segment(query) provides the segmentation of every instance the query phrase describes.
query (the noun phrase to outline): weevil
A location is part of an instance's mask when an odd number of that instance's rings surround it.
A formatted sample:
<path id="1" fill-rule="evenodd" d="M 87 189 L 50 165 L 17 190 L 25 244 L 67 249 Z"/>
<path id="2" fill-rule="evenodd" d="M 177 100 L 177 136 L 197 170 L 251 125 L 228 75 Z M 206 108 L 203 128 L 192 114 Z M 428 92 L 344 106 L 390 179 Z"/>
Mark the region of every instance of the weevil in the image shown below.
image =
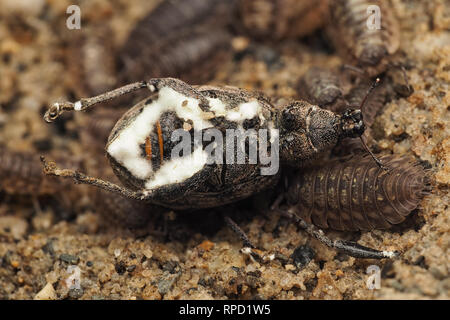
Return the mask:
<path id="1" fill-rule="evenodd" d="M 50 165 L 46 166 L 46 173 L 74 178 L 77 182 L 90 184 L 128 197 L 179 210 L 186 209 L 215 207 L 245 198 L 275 184 L 279 177 L 278 168 L 270 174 L 264 174 L 261 161 L 251 165 L 248 160 L 251 156 L 249 147 L 244 150 L 245 164 L 234 163 L 240 148 L 233 150 L 231 164 L 225 148 L 219 151 L 228 162 L 207 164 L 205 145 L 194 146 L 193 153 L 172 159 L 172 151 L 175 146 L 172 133 L 180 128 L 195 138 L 196 133 L 212 128 L 217 130 L 225 137 L 229 130 L 260 132 L 264 128 L 267 140 L 263 143 L 261 136 L 257 136 L 258 147 L 270 152 L 274 160 L 288 166 L 303 166 L 323 152 L 333 147 L 343 138 L 360 136 L 365 129 L 360 110 L 350 109 L 339 115 L 302 101 L 296 101 L 276 110 L 264 95 L 232 87 L 191 86 L 180 80 L 169 78 L 162 78 L 134 83 L 92 98 L 84 99 L 74 103 L 56 103 L 46 112 L 45 119 L 51 121 L 57 118 L 62 112 L 72 110 L 85 110 L 96 104 L 130 92 L 145 88 L 150 90 L 151 95 L 126 112 L 113 128 L 106 146 L 106 154 L 115 173 L 125 187 L 67 170 L 60 170 Z M 273 147 L 275 142 L 279 149 Z"/>
<path id="2" fill-rule="evenodd" d="M 117 174 L 125 185 L 125 188 L 97 179 L 85 176 L 82 174 L 68 170 L 61 170 L 57 168 L 52 164 L 46 164 L 46 172 L 74 178 L 79 182 L 91 184 L 95 184 L 110 191 L 114 191 L 134 199 L 147 200 L 153 203 L 162 204 L 171 208 L 182 209 L 186 207 L 192 208 L 198 206 L 199 208 L 216 206 L 230 202 L 236 201 L 253 193 L 260 189 L 245 184 L 245 181 L 238 180 L 232 189 L 224 190 L 227 182 L 233 181 L 233 174 L 230 174 L 228 181 L 223 179 L 224 171 L 228 171 L 222 167 L 217 170 L 208 171 L 204 171 L 205 165 L 199 169 L 199 176 L 204 177 L 214 176 L 214 181 L 205 180 L 217 188 L 217 183 L 219 182 L 218 192 L 215 194 L 211 192 L 210 185 L 204 186 L 199 185 L 199 179 L 188 182 L 179 190 L 151 192 L 142 191 L 142 188 L 146 186 L 148 179 L 136 178 L 133 174 L 118 161 L 108 155 L 110 161 Z M 311 110 L 316 111 L 321 109 L 304 102 L 297 102 L 288 106 L 281 111 L 277 112 L 270 111 L 269 119 L 273 120 L 273 128 L 280 130 L 280 140 L 281 148 L 280 156 L 284 166 L 301 165 L 306 163 L 318 154 L 334 145 L 345 136 L 360 136 L 363 129 L 360 111 L 356 112 L 354 111 L 346 112 L 340 116 L 334 115 L 334 120 L 329 120 L 333 117 L 323 117 L 322 120 L 327 119 L 327 126 L 332 127 L 329 122 L 340 123 L 337 127 L 342 126 L 339 130 L 334 129 L 322 132 L 321 121 L 314 123 L 313 117 L 310 117 L 314 112 L 309 115 L 306 114 L 306 110 Z M 155 42 L 158 50 L 162 48 L 168 48 L 167 54 L 163 55 L 155 54 L 152 59 L 147 59 L 151 62 L 151 67 L 157 66 L 154 72 L 164 74 L 165 72 L 176 73 L 180 70 L 182 75 L 186 71 L 190 72 L 193 68 L 184 68 L 197 60 L 209 61 L 201 57 L 208 57 L 208 52 L 214 52 L 217 47 L 211 40 L 226 39 L 228 35 L 225 32 L 223 37 L 201 38 L 205 36 L 203 32 L 196 33 L 197 29 L 192 34 L 192 40 L 184 44 L 181 42 L 183 48 L 189 48 L 189 44 L 197 40 L 205 45 L 200 47 L 202 51 L 192 51 L 196 55 L 188 55 L 194 59 L 190 60 L 176 54 L 184 50 L 169 51 L 174 47 L 171 42 L 173 40 L 175 44 L 179 43 L 175 35 L 172 40 L 157 38 Z M 163 157 L 168 154 L 163 151 L 169 149 L 170 151 L 173 145 L 165 143 L 169 135 L 167 133 L 177 128 L 182 128 L 190 132 L 189 128 L 195 130 L 192 119 L 186 122 L 180 121 L 178 115 L 169 114 L 160 116 L 160 121 L 154 124 L 153 132 L 146 137 L 144 142 L 140 144 L 141 157 L 151 162 L 152 168 L 155 167 L 156 171 L 160 170 L 167 162 L 172 160 Z M 146 87 L 150 89 L 155 88 L 155 98 L 149 97 L 150 100 L 145 100 L 130 110 L 118 123 L 109 138 L 108 143 L 108 147 L 114 138 L 118 136 L 117 132 L 133 124 L 134 120 L 139 117 L 139 110 L 143 110 L 153 104 L 155 100 L 159 100 L 160 88 L 152 84 L 141 82 L 137 87 L 142 88 Z M 187 97 L 199 100 L 198 104 L 202 112 L 207 113 L 216 106 L 205 103 L 201 96 L 206 93 L 205 98 L 217 99 L 215 95 L 221 90 L 225 91 L 229 90 L 233 91 L 233 98 L 228 97 L 232 102 L 238 97 L 242 98 L 243 93 L 238 90 L 208 87 L 208 89 L 200 87 L 191 87 L 182 93 L 190 92 L 193 94 Z M 54 115 L 58 115 L 60 111 L 74 109 L 85 109 L 82 101 L 72 105 L 68 104 L 56 105 L 55 109 L 47 113 L 48 120 Z M 263 189 L 269 185 L 273 185 L 278 178 L 271 180 L 264 177 L 260 180 L 255 179 L 251 172 L 246 172 L 242 177 L 252 181 L 248 184 L 257 184 L 261 181 L 263 182 L 257 187 Z M 128 59 L 128 65 L 134 65 L 136 71 L 148 72 L 142 66 L 139 61 L 139 56 L 143 51 L 138 50 L 135 50 L 135 59 Z M 316 134 L 296 134 L 292 132 L 299 129 L 299 125 L 304 128 L 309 127 L 307 131 L 312 128 L 319 133 Z M 250 121 L 247 121 L 247 128 L 271 128 L 266 124 L 249 124 Z M 91 102 L 97 103 L 104 98 L 107 99 L 113 98 L 114 94 L 108 94 L 99 99 L 92 98 Z M 183 29 L 184 18 L 180 14 L 180 19 L 175 24 L 178 29 Z M 190 186 L 196 191 L 206 191 L 211 200 L 201 194 L 191 193 Z M 249 99 L 254 99 L 265 106 L 267 99 L 253 96 Z M 233 166 L 233 172 L 243 173 L 244 169 L 239 170 L 238 166 Z M 134 90 L 131 86 L 126 86 L 121 93 Z M 226 47 L 226 40 L 217 42 L 220 47 Z M 163 61 L 163 57 L 172 56 L 172 52 L 174 59 Z M 176 196 L 178 191 L 179 199 L 169 199 L 174 193 Z M 243 195 L 236 196 L 237 191 L 243 191 Z M 207 91 L 216 91 L 212 97 Z M 345 131 L 352 129 L 352 134 L 344 133 Z M 220 129 L 234 128 L 225 125 Z M 239 102 L 245 104 L 251 102 L 244 100 Z M 226 118 L 229 110 L 233 109 L 231 106 L 223 118 Z M 328 114 L 321 111 L 316 113 L 323 115 Z M 164 25 L 164 19 L 160 18 L 161 25 Z M 349 126 L 343 125 L 345 118 Z M 136 77 L 136 73 L 131 72 L 132 77 Z M 124 52 L 129 49 L 125 45 Z M 198 74 L 206 74 L 199 70 Z M 213 117 L 217 118 L 217 116 L 213 111 Z M 196 20 L 191 17 L 188 18 L 192 21 Z M 266 101 L 264 103 L 259 100 L 261 99 Z M 269 110 L 272 109 L 269 102 Z M 140 26 L 141 31 L 145 30 Z M 197 49 L 198 46 L 191 47 Z M 205 107 L 206 111 L 200 107 Z M 145 46 L 144 41 L 141 45 Z M 245 119 L 245 121 L 250 120 L 254 119 Z M 138 34 L 139 30 L 134 32 Z M 181 58 L 177 61 L 175 58 Z M 279 30 L 283 30 L 282 26 Z M 227 94 L 223 93 L 225 97 L 229 92 Z M 210 113 L 207 117 L 211 117 Z M 302 150 L 299 154 L 298 150 Z M 287 111 L 290 109 L 294 111 Z M 307 120 L 309 116 L 310 121 Z"/>
<path id="3" fill-rule="evenodd" d="M 339 115 L 303 101 L 292 102 L 280 109 L 275 109 L 264 95 L 245 91 L 234 87 L 192 86 L 174 78 L 162 78 L 134 83 L 92 98 L 83 99 L 74 103 L 56 103 L 46 113 L 44 117 L 49 123 L 66 111 L 83 111 L 99 103 L 133 91 L 145 88 L 150 90 L 151 95 L 125 113 L 112 130 L 106 146 L 106 154 L 116 175 L 125 187 L 68 169 L 59 169 L 55 164 L 42 158 L 45 174 L 74 179 L 78 183 L 90 184 L 106 191 L 117 193 L 132 200 L 138 200 L 153 205 L 179 210 L 217 207 L 246 198 L 277 184 L 280 174 L 279 170 L 268 176 L 261 173 L 261 164 L 223 164 L 200 162 L 192 162 L 189 154 L 173 159 L 167 155 L 174 147 L 169 140 L 170 134 L 180 128 L 195 136 L 195 129 L 200 131 L 212 126 L 221 132 L 231 129 L 270 129 L 270 152 L 274 153 L 273 138 L 279 140 L 279 157 L 283 166 L 292 167 L 304 166 L 320 154 L 336 145 L 342 138 L 362 136 L 364 129 L 361 111 L 350 109 Z M 397 255 L 392 252 L 382 252 L 355 244 L 334 247 L 355 257 L 378 258 L 391 258 Z M 234 229 L 249 247 L 255 247 L 235 224 Z M 308 226 L 307 230 L 314 228 L 299 218 L 300 226 Z M 334 242 L 322 238 L 323 242 L 328 245 Z M 197 150 L 204 151 L 204 146 L 200 144 Z M 249 149 L 245 155 L 248 160 Z"/>

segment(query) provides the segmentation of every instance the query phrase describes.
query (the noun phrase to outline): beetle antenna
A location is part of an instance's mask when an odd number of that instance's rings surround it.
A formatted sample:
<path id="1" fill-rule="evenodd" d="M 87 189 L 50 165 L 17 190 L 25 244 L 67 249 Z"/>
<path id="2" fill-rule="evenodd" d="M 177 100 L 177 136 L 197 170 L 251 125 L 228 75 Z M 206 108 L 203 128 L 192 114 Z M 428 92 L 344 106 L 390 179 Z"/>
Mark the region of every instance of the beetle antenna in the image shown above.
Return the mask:
<path id="1" fill-rule="evenodd" d="M 361 103 L 359 108 L 361 111 L 362 112 L 366 102 L 368 98 L 372 92 L 381 82 L 380 78 L 376 78 L 376 80 L 372 83 L 367 92 Z"/>
<path id="2" fill-rule="evenodd" d="M 375 155 L 369 148 L 363 138 L 363 135 L 361 135 L 360 138 L 360 140 L 364 148 L 369 154 L 376 163 L 380 168 L 386 171 L 389 171 L 388 167 L 385 166 L 380 159 L 378 159 Z"/>

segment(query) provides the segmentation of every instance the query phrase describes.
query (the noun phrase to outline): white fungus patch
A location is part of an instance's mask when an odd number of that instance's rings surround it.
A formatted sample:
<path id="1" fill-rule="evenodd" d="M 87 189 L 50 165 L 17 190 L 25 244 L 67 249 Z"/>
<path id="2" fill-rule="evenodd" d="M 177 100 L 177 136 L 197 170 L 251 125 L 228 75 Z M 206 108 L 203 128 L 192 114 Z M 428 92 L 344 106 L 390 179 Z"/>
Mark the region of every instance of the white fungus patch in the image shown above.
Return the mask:
<path id="1" fill-rule="evenodd" d="M 382 252 L 383 256 L 384 256 L 388 258 L 392 258 L 391 259 L 395 257 L 396 257 L 396 253 L 392 251 L 384 251 Z"/>
<path id="2" fill-rule="evenodd" d="M 147 181 L 145 185 L 146 189 L 150 189 L 168 184 L 179 183 L 191 177 L 198 172 L 203 168 L 207 161 L 208 155 L 201 147 L 197 147 L 190 155 L 177 158 L 171 160 L 163 164 L 155 174 L 153 178 Z"/>
<path id="3" fill-rule="evenodd" d="M 74 110 L 76 111 L 80 111 L 82 107 L 82 105 L 81 101 L 78 101 L 74 103 Z"/>
<path id="4" fill-rule="evenodd" d="M 255 101 L 246 102 L 239 104 L 236 108 L 231 110 L 227 110 L 226 105 L 222 100 L 215 98 L 207 98 L 210 106 L 210 110 L 214 113 L 216 117 L 223 116 L 229 121 L 236 122 L 240 125 L 247 119 L 252 119 L 256 116 L 258 116 L 260 120 L 260 124 L 263 124 L 265 120 L 261 107 L 258 101 L 254 100 Z"/>
<path id="5" fill-rule="evenodd" d="M 226 114 L 226 119 L 230 121 L 237 122 L 242 124 L 245 120 L 254 118 L 255 116 L 260 114 L 260 105 L 258 101 L 255 100 L 250 102 L 242 103 L 236 108 L 232 110 L 228 111 L 227 116 Z"/>
<path id="6" fill-rule="evenodd" d="M 142 111 L 133 121 L 128 127 L 124 128 L 110 144 L 107 149 L 108 154 L 130 171 L 132 175 L 140 179 L 145 180 L 149 179 L 153 173 L 151 162 L 141 156 L 142 152 L 140 145 L 145 144 L 145 139 L 153 132 L 155 124 L 160 118 L 163 113 L 167 112 L 174 111 L 179 118 L 186 121 L 191 120 L 196 130 L 201 130 L 212 126 L 210 122 L 204 120 L 204 113 L 199 106 L 199 100 L 194 98 L 188 97 L 168 87 L 162 87 L 159 92 L 158 99 L 145 106 Z M 198 165 L 188 168 L 184 168 L 187 174 L 195 175 L 194 169 L 198 169 Z M 181 159 L 176 159 L 173 161 L 178 161 Z M 147 184 L 151 183 L 147 180 Z"/>
<path id="7" fill-rule="evenodd" d="M 208 97 L 207 99 L 209 102 L 210 110 L 214 113 L 216 117 L 222 116 L 226 116 L 227 112 L 226 105 L 221 100 L 216 98 L 212 98 Z"/>

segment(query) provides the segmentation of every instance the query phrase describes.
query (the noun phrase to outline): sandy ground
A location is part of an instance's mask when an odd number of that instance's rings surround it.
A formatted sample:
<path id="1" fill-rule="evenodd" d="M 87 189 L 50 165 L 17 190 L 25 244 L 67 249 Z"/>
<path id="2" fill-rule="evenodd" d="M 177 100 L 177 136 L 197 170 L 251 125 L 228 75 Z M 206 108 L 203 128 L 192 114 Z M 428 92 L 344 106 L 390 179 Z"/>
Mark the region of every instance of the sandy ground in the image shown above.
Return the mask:
<path id="1" fill-rule="evenodd" d="M 168 212 L 159 221 L 166 231 L 163 235 L 128 230 L 119 223 L 110 221 L 97 213 L 91 190 L 77 186 L 73 188 L 77 194 L 68 210 L 54 202 L 60 197 L 22 196 L 0 192 L 0 299 L 7 299 L 267 299 L 448 299 L 450 294 L 450 232 L 449 186 L 450 176 L 450 18 L 448 1 L 405 1 L 395 0 L 392 7 L 402 26 L 401 47 L 409 62 L 408 76 L 415 91 L 411 97 L 394 99 L 387 104 L 375 124 L 377 147 L 382 153 L 411 154 L 431 168 L 433 190 L 406 222 L 390 231 L 376 231 L 365 233 L 349 233 L 327 232 L 330 237 L 356 240 L 370 247 L 402 251 L 401 257 L 394 261 L 359 260 L 341 255 L 310 238 L 294 224 L 276 213 L 261 213 L 252 206 L 225 209 L 249 235 L 259 248 L 268 252 L 278 252 L 287 257 L 263 264 L 253 261 L 239 252 L 241 243 L 222 221 L 223 209 L 184 215 Z M 12 150 L 45 154 L 51 151 L 79 156 L 85 154 L 86 146 L 80 144 L 78 123 L 70 118 L 60 126 L 46 124 L 42 119 L 43 112 L 52 102 L 75 98 L 69 88 L 72 81 L 63 58 L 68 39 L 64 13 L 71 1 L 37 0 L 33 1 L 3 0 L 0 4 L 0 144 Z M 269 95 L 295 98 L 295 87 L 298 79 L 311 65 L 330 66 L 341 64 L 339 58 L 322 50 L 321 45 L 310 39 L 303 42 L 284 42 L 275 47 L 262 46 L 255 53 L 224 62 L 213 81 L 262 91 Z M 94 0 L 80 1 L 87 28 L 91 21 L 105 21 L 113 30 L 110 39 L 116 46 L 123 42 L 134 23 L 153 7 L 157 1 Z M 365 284 L 369 276 L 365 271 L 371 264 L 381 268 L 381 288 L 370 291 Z M 79 271 L 81 286 L 73 286 L 73 277 Z M 75 271 L 68 269 L 70 265 L 76 266 Z"/>

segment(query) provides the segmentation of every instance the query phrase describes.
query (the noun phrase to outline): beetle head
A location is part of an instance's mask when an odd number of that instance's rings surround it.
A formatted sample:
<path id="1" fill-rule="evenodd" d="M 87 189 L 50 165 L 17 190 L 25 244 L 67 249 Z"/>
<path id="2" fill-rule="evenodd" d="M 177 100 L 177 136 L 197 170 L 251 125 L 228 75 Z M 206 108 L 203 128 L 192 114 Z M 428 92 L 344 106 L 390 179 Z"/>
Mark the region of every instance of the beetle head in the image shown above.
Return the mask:
<path id="1" fill-rule="evenodd" d="M 343 136 L 346 137 L 355 138 L 360 136 L 364 133 L 365 127 L 363 120 L 363 116 L 361 110 L 357 109 L 348 109 L 341 115 L 341 127 Z"/>
<path id="2" fill-rule="evenodd" d="M 342 116 L 304 101 L 296 101 L 283 108 L 280 117 L 279 125 L 280 129 L 280 151 L 281 161 L 289 163 L 294 166 L 302 166 L 304 162 L 312 159 L 319 154 L 334 147 L 342 137 L 355 136 L 360 131 L 364 129 L 361 112 L 350 112 Z"/>

